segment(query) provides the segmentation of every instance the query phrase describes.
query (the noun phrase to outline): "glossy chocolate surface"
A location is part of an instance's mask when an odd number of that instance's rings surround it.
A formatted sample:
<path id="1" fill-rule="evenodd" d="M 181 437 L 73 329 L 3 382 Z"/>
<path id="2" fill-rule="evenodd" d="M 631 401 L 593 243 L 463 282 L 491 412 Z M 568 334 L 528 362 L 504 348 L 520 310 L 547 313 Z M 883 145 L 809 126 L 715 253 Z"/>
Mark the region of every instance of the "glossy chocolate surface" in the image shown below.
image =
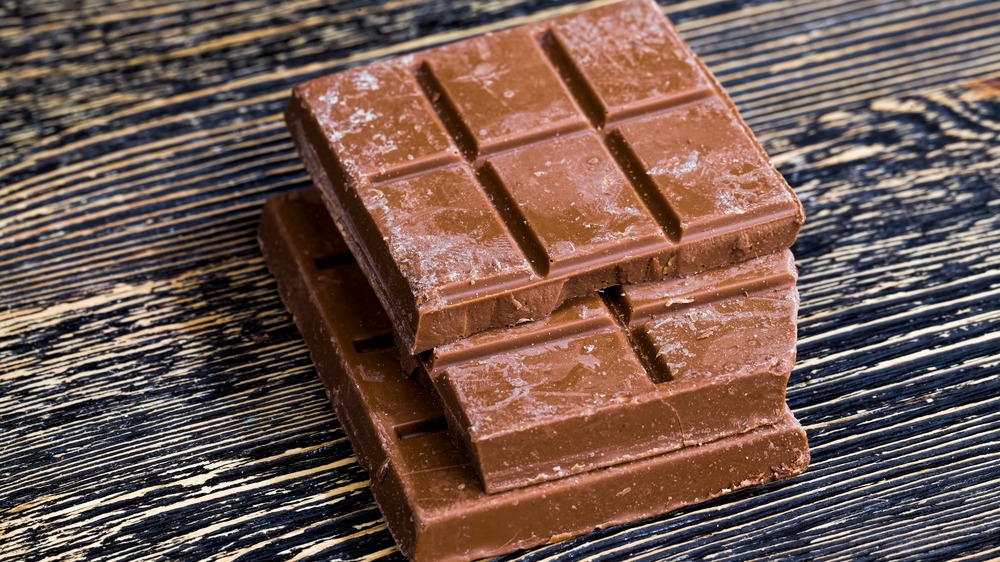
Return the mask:
<path id="1" fill-rule="evenodd" d="M 471 462 L 454 444 L 445 426 L 445 413 L 432 392 L 400 371 L 395 351 L 385 337 L 390 323 L 341 239 L 331 234 L 326 212 L 315 193 L 299 191 L 273 197 L 266 203 L 259 236 L 269 268 L 275 273 L 282 298 L 293 315 L 360 463 L 371 475 L 371 489 L 401 550 L 413 560 L 464 560 L 492 556 L 664 512 L 742 488 L 798 474 L 807 467 L 809 455 L 804 432 L 784 408 L 775 423 L 742 434 L 536 484 L 488 494 Z M 635 311 L 629 325 L 644 326 L 656 318 L 646 306 L 667 297 L 687 312 L 732 301 L 732 291 L 724 282 L 705 287 L 688 279 L 685 286 L 659 290 L 649 287 L 620 297 Z M 556 324 L 577 317 L 589 323 L 591 304 L 580 298 L 551 318 Z M 621 344 L 615 341 L 623 331 L 579 343 L 580 349 Z M 723 272 L 718 275 L 731 285 L 743 275 Z M 637 385 L 650 382 L 630 365 Z M 708 305 L 691 302 L 691 295 L 707 295 Z M 697 365 L 688 366 L 685 377 L 698 378 Z M 602 320 L 596 322 L 599 332 L 608 325 Z M 700 330 L 697 320 L 689 328 Z"/>
<path id="2" fill-rule="evenodd" d="M 285 115 L 297 147 L 358 262 L 392 320 L 400 343 L 414 354 L 487 329 L 545 317 L 566 299 L 618 284 L 682 276 L 790 247 L 803 220 L 802 207 L 715 81 L 652 2 L 631 0 L 484 36 L 319 78 L 297 86 Z"/>

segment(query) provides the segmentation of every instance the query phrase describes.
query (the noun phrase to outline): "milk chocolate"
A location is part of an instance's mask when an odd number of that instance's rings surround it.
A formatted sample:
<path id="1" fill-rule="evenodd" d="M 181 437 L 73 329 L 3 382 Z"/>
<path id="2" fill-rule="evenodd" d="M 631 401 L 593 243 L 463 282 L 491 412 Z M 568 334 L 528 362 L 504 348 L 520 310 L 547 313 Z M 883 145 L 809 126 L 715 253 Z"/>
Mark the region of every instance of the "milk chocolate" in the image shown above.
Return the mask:
<path id="1" fill-rule="evenodd" d="M 546 317 L 566 299 L 618 284 L 682 276 L 789 248 L 804 220 L 801 205 L 738 115 L 733 104 L 652 1 L 632 0 L 472 39 L 319 78 L 296 86 L 285 116 L 297 148 L 344 237 L 392 321 L 400 343 L 408 353 L 418 353 L 487 329 Z"/>
<path id="2" fill-rule="evenodd" d="M 797 304 L 796 271 L 788 250 L 684 278 L 624 286 L 609 294 L 594 294 L 565 301 L 550 317 L 512 327 L 492 329 L 440 347 L 416 359 L 420 375 L 441 402 L 454 442 L 468 457 L 489 493 L 555 479 L 720 438 L 776 422 L 783 414 L 785 389 L 795 358 Z M 328 246 L 339 237 L 314 190 L 267 208 L 268 222 L 281 227 L 263 238 L 275 255 L 312 267 L 340 263 L 343 249 Z M 392 334 L 384 324 L 381 331 L 367 335 L 356 347 L 367 349 L 392 346 Z"/>
<path id="3" fill-rule="evenodd" d="M 553 479 L 728 436 L 777 421 L 784 412 L 785 389 L 795 358 L 797 304 L 796 278 L 791 253 L 786 251 L 692 276 L 620 288 L 616 299 L 594 295 L 567 300 L 548 318 L 508 328 L 493 329 L 438 348 L 422 361 L 441 400 L 454 438 L 478 471 L 489 493 Z"/>
<path id="4" fill-rule="evenodd" d="M 266 204 L 259 236 L 268 265 L 278 280 L 279 292 L 303 335 L 338 417 L 353 445 L 359 463 L 371 474 L 371 490 L 401 551 L 413 560 L 465 560 L 493 556 L 661 513 L 743 488 L 801 473 L 810 459 L 804 433 L 789 411 L 783 409 L 774 424 L 756 427 L 748 432 L 546 482 L 493 493 L 486 492 L 474 466 L 448 435 L 443 408 L 430 390 L 402 372 L 388 334 L 390 322 L 341 239 L 320 227 L 326 214 L 316 195 L 303 191 L 272 197 Z M 615 307 L 627 300 L 628 326 L 646 327 L 659 311 L 646 305 L 671 297 L 667 307 L 686 306 L 688 311 L 699 311 L 701 301 L 713 301 L 721 307 L 732 299 L 732 283 L 703 284 L 689 279 L 666 290 L 649 287 L 617 296 Z M 697 378 L 700 366 L 681 357 L 665 357 L 667 367 Z M 681 329 L 701 334 L 707 316 L 697 314 Z M 743 274 L 719 274 L 733 281 Z M 309 253 L 294 250 L 300 247 L 310 248 Z M 701 412 L 711 424 L 711 413 Z"/>

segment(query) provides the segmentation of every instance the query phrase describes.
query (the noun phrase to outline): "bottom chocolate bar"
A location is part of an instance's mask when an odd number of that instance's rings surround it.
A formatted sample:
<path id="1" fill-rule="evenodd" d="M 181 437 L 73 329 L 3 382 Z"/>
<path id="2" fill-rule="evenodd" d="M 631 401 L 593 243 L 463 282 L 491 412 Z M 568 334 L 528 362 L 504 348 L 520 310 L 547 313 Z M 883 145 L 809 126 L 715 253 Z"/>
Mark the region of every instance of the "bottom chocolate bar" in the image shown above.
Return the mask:
<path id="1" fill-rule="evenodd" d="M 279 292 L 304 338 L 338 416 L 353 445 L 359 462 L 370 474 L 372 492 L 401 551 L 413 560 L 467 560 L 500 554 L 655 515 L 747 487 L 804 472 L 809 460 L 807 436 L 789 411 L 776 423 L 733 437 L 530 486 L 487 494 L 474 468 L 450 440 L 442 408 L 425 387 L 402 373 L 391 339 L 384 339 L 390 324 L 365 279 L 336 232 L 299 230 L 286 233 L 274 210 L 299 213 L 304 224 L 324 224 L 324 209 L 309 192 L 292 192 L 267 200 L 259 235 L 268 266 L 278 279 Z M 296 247 L 296 236 L 320 236 L 328 247 L 324 256 L 308 259 L 288 249 Z"/>

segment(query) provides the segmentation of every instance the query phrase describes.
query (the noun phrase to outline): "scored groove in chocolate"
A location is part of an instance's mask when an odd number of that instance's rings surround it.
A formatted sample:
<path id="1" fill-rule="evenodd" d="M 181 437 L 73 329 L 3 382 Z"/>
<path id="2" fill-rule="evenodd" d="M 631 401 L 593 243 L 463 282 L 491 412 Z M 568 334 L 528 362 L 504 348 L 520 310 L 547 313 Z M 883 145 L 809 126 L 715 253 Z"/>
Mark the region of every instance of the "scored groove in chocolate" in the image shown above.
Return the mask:
<path id="1" fill-rule="evenodd" d="M 501 184 L 501 180 L 491 162 L 487 162 L 477 170 L 476 176 L 511 235 L 527 259 L 535 273 L 542 278 L 549 270 L 550 265 L 544 248 L 541 242 L 529 228 L 522 210 L 517 203 L 510 198 Z"/>
<path id="2" fill-rule="evenodd" d="M 789 252 L 780 252 L 758 258 L 753 262 L 761 266 L 749 271 L 735 267 L 725 267 L 701 273 L 697 278 L 680 279 L 669 285 L 674 290 L 669 292 L 657 290 L 667 285 L 654 283 L 612 288 L 604 292 L 607 301 L 618 317 L 622 318 L 627 327 L 633 329 L 656 315 L 712 303 L 740 296 L 744 297 L 784 287 L 794 287 L 796 280 L 793 258 Z"/>
<path id="3" fill-rule="evenodd" d="M 451 157 L 452 155 L 445 154 L 435 159 L 429 159 L 408 165 L 400 165 L 381 172 L 372 173 L 370 177 L 371 184 L 376 186 L 394 181 L 402 180 L 446 168 L 460 162 L 460 159 Z"/>
<path id="4" fill-rule="evenodd" d="M 576 100 L 578 105 L 584 112 L 593 127 L 598 130 L 611 130 L 614 126 L 630 120 L 640 119 L 665 110 L 719 94 L 710 84 L 671 96 L 655 97 L 626 111 L 622 111 L 615 115 L 605 115 L 600 98 L 575 64 L 562 41 L 554 31 L 550 29 L 542 33 L 537 40 L 542 51 L 556 70 L 571 94 Z"/>
<path id="5" fill-rule="evenodd" d="M 471 162 L 476 159 L 476 144 L 471 132 L 444 91 L 436 76 L 430 70 L 425 60 L 413 73 L 414 78 L 437 115 L 444 128 L 460 151 L 466 161 Z"/>
<path id="6" fill-rule="evenodd" d="M 654 343 L 645 337 L 643 333 L 631 329 L 626 315 L 621 309 L 623 304 L 605 291 L 598 291 L 603 304 L 612 312 L 611 316 L 615 321 L 629 343 L 632 351 L 643 367 L 647 375 L 653 383 L 657 385 L 670 382 L 673 378 L 668 368 L 663 368 L 663 364 L 654 360 L 658 351 Z"/>
<path id="7" fill-rule="evenodd" d="M 668 238 L 675 243 L 681 240 L 681 225 L 676 213 L 656 192 L 657 188 L 628 145 L 617 130 L 611 130 L 605 136 L 605 142 L 609 151 L 625 174 L 630 180 L 633 188 L 651 215 L 659 224 Z"/>
<path id="8" fill-rule="evenodd" d="M 580 72 L 569 60 L 565 50 L 560 47 L 551 29 L 547 29 L 536 38 L 542 52 L 553 66 L 571 94 L 588 118 L 593 128 L 599 129 L 605 125 L 601 104 L 597 95 L 591 88 Z"/>
<path id="9" fill-rule="evenodd" d="M 728 227 L 728 218 L 736 213 L 746 225 L 768 222 L 781 210 L 785 192 L 775 188 L 774 181 L 777 172 L 751 147 L 754 143 L 744 136 L 731 111 L 722 98 L 714 96 L 624 123 L 617 128 L 619 149 L 637 163 L 655 189 L 648 194 L 672 209 L 678 217 L 682 239 L 689 240 L 712 235 L 716 231 Z M 718 192 L 704 189 L 706 181 L 718 185 Z"/>
<path id="10" fill-rule="evenodd" d="M 603 126 L 635 116 L 678 105 L 700 95 L 699 91 L 713 92 L 716 88 L 708 73 L 699 68 L 695 56 L 674 27 L 669 24 L 658 6 L 622 5 L 604 6 L 555 20 L 548 30 L 557 49 L 572 66 L 580 78 L 593 93 L 600 109 L 600 122 Z"/>
<path id="11" fill-rule="evenodd" d="M 550 138 L 582 129 L 588 125 L 573 99 L 531 35 L 523 27 L 470 39 L 460 44 L 447 45 L 436 49 L 433 55 L 425 58 L 421 66 L 427 76 L 432 77 L 434 93 L 448 110 L 449 116 L 460 121 L 473 144 L 470 160 L 525 145 L 542 138 Z"/>
<path id="12" fill-rule="evenodd" d="M 597 132 L 589 130 L 580 134 L 551 139 L 541 146 L 520 149 L 491 157 L 488 163 L 500 181 L 498 185 L 512 201 L 516 201 L 525 225 L 535 236 L 544 250 L 549 263 L 546 275 L 616 266 L 620 260 L 630 255 L 642 255 L 663 248 L 667 243 L 660 227 L 644 208 L 629 181 L 611 157 Z"/>
<path id="13" fill-rule="evenodd" d="M 549 317 L 531 322 L 504 328 L 503 338 L 496 338 L 496 331 L 487 331 L 435 349 L 422 359 L 428 369 L 439 372 L 454 364 L 471 362 L 481 357 L 509 352 L 535 343 L 539 344 L 550 343 L 569 338 L 587 335 L 614 326 L 612 316 L 600 300 L 592 295 L 568 300 Z M 573 318 L 573 313 L 580 309 L 584 312 L 577 318 Z M 539 339 L 534 335 L 539 331 L 544 331 L 544 338 Z"/>

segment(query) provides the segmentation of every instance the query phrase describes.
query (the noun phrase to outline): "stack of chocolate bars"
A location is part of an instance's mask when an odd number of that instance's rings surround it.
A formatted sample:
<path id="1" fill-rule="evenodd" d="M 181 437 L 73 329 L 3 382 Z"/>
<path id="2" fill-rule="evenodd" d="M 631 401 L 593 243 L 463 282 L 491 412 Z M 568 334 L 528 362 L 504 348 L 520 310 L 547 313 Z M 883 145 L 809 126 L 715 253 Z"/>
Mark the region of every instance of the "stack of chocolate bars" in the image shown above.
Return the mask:
<path id="1" fill-rule="evenodd" d="M 634 0 L 565 16 L 322 77 L 297 86 L 285 115 L 296 146 L 318 188 L 284 194 L 266 201 L 259 239 L 286 306 L 292 313 L 393 536 L 405 554 L 415 560 L 464 560 L 497 555 L 649 516 L 804 471 L 810 459 L 805 434 L 783 402 L 795 356 L 798 295 L 791 246 L 803 221 L 802 207 L 720 87 L 653 2 Z"/>

